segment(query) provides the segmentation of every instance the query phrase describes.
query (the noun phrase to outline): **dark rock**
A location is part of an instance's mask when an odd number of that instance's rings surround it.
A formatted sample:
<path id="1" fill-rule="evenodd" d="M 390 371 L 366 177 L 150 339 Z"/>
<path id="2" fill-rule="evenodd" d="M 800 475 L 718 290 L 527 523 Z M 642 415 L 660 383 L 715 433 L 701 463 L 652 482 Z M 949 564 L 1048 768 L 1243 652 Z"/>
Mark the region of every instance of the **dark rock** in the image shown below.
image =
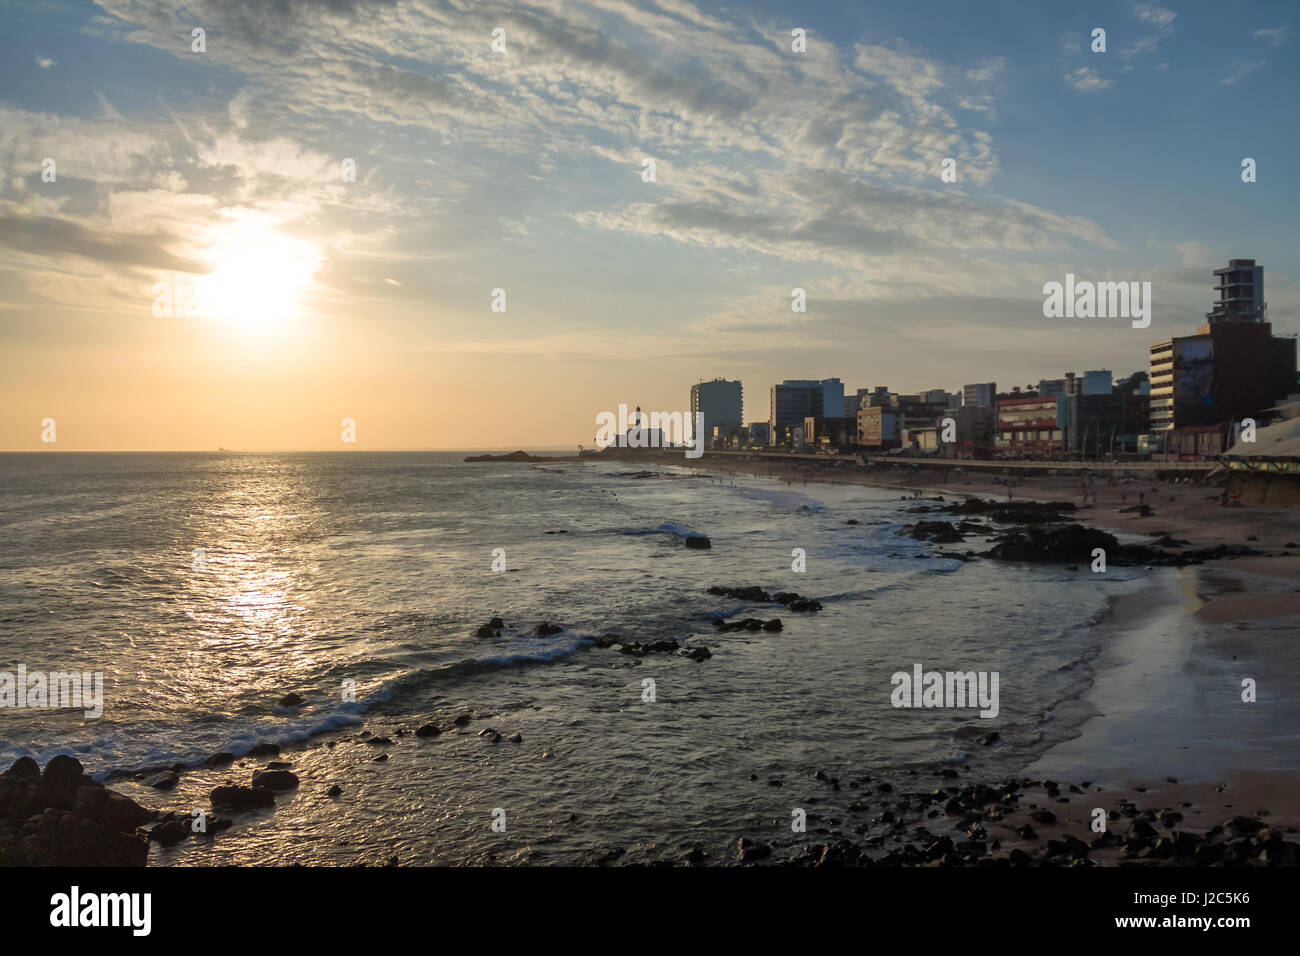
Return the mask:
<path id="1" fill-rule="evenodd" d="M 1030 813 L 1030 818 L 1036 822 L 1043 824 L 1051 824 L 1056 822 L 1056 817 L 1051 811 L 1044 809 L 1039 809 Z"/>
<path id="2" fill-rule="evenodd" d="M 272 743 L 259 743 L 252 748 L 248 753 L 249 756 L 257 757 L 258 756 L 278 756 L 280 753 L 280 746 Z"/>
<path id="3" fill-rule="evenodd" d="M 708 593 L 715 595 L 726 596 L 753 603 L 771 603 L 773 599 L 767 592 L 755 586 L 736 588 L 730 588 L 718 586 L 713 586 L 708 589 Z"/>
<path id="4" fill-rule="evenodd" d="M 148 838 L 135 830 L 156 817 L 156 813 L 86 777 L 77 760 L 64 756 L 51 759 L 43 774 L 31 758 L 21 758 L 0 777 L 0 864 L 8 866 L 143 866 L 148 860 Z"/>
<path id="5" fill-rule="evenodd" d="M 165 847 L 174 845 L 182 841 L 189 832 L 185 825 L 175 819 L 170 819 L 152 828 L 149 832 L 149 839 L 160 844 Z"/>
<path id="6" fill-rule="evenodd" d="M 41 777 L 41 771 L 39 765 L 31 757 L 22 756 L 4 772 L 3 776 L 26 781 L 39 781 Z"/>
<path id="7" fill-rule="evenodd" d="M 1117 540 L 1107 532 L 1075 524 L 1061 526 L 1016 528 L 1005 536 L 984 555 L 997 560 L 1021 561 L 1090 562 L 1094 548 L 1103 548 L 1112 564 L 1116 562 L 1112 556 L 1119 553 Z"/>
<path id="8" fill-rule="evenodd" d="M 417 729 L 416 736 L 422 738 L 437 736 L 441 734 L 441 729 L 435 724 L 430 723 L 423 725 Z"/>
<path id="9" fill-rule="evenodd" d="M 283 697 L 278 701 L 278 705 L 284 707 L 291 707 L 298 706 L 306 702 L 302 696 L 296 693 L 291 692 Z"/>
<path id="10" fill-rule="evenodd" d="M 803 597 L 793 592 L 781 592 L 774 595 L 773 600 L 786 606 L 788 610 L 796 612 L 814 612 L 822 609 L 821 603 L 813 599 Z"/>
<path id="11" fill-rule="evenodd" d="M 745 837 L 740 837 L 737 844 L 739 858 L 741 862 L 752 862 L 769 857 L 772 851 L 768 845 Z"/>
<path id="12" fill-rule="evenodd" d="M 683 542 L 688 549 L 711 549 L 711 541 L 707 536 L 699 535 L 690 535 L 683 538 Z"/>
<path id="13" fill-rule="evenodd" d="M 221 752 L 210 756 L 204 761 L 205 766 L 211 767 L 225 765 L 232 763 L 236 759 L 234 754 L 229 752 Z"/>
<path id="14" fill-rule="evenodd" d="M 755 632 L 760 630 L 777 631 L 783 629 L 780 620 L 765 621 L 754 618 L 747 618 L 735 621 L 728 621 L 722 618 L 714 618 L 712 622 L 714 627 L 723 633 L 738 631 L 748 631 Z"/>
<path id="15" fill-rule="evenodd" d="M 146 778 L 143 782 L 144 785 L 155 789 L 165 790 L 174 788 L 177 784 L 179 779 L 177 774 L 169 770 L 160 772 Z"/>
<path id="16" fill-rule="evenodd" d="M 536 632 L 538 636 L 549 636 L 563 632 L 563 627 L 547 622 L 537 625 Z"/>
<path id="17" fill-rule="evenodd" d="M 336 784 L 331 786 L 327 792 L 327 796 L 331 798 L 336 798 L 342 795 L 343 791 L 339 785 Z"/>
<path id="18" fill-rule="evenodd" d="M 928 541 L 937 544 L 945 544 L 962 542 L 966 538 L 948 521 L 922 521 L 911 525 L 907 525 L 899 529 L 895 534 L 912 537 L 917 540 Z"/>
<path id="19" fill-rule="evenodd" d="M 74 789 L 79 786 L 84 776 L 84 772 L 81 763 L 71 756 L 63 755 L 57 755 L 48 762 L 42 774 L 41 781 L 44 786 L 51 789 Z"/>
<path id="20" fill-rule="evenodd" d="M 210 800 L 213 807 L 227 807 L 237 809 L 274 806 L 274 793 L 269 789 L 258 786 L 225 785 L 213 789 L 210 794 Z"/>
<path id="21" fill-rule="evenodd" d="M 252 784 L 254 788 L 263 787 L 272 791 L 285 791 L 297 788 L 300 782 L 298 776 L 289 770 L 263 770 L 254 772 L 252 778 Z"/>

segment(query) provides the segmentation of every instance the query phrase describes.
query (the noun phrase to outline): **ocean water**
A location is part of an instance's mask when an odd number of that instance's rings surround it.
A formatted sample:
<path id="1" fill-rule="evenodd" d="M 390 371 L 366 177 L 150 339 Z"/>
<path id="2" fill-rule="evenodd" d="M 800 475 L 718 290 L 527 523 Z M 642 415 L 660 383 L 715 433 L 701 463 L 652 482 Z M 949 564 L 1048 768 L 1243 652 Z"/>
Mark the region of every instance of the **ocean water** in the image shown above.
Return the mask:
<path id="1" fill-rule="evenodd" d="M 140 771 L 277 742 L 303 782 L 271 810 L 239 814 L 218 838 L 153 849 L 153 863 L 560 863 L 672 861 L 693 845 L 719 861 L 738 836 L 788 837 L 793 809 L 806 810 L 810 832 L 832 832 L 877 781 L 917 787 L 951 767 L 973 781 L 1012 772 L 1075 731 L 1107 595 L 1126 575 L 933 557 L 931 546 L 893 533 L 912 517 L 894 490 L 695 474 L 683 465 L 640 476 L 638 466 L 620 462 L 468 463 L 448 453 L 0 455 L 0 670 L 103 672 L 104 716 L 88 720 L 80 710 L 0 709 L 0 764 L 70 752 L 91 772 L 151 806 L 189 810 L 221 782 L 245 783 L 264 758 L 187 772 L 174 792 L 147 791 L 134 779 Z M 902 709 L 891 706 L 892 673 L 924 669 L 999 672 L 999 715 L 990 720 L 971 709 Z M 639 658 L 592 646 L 590 638 L 613 632 L 632 642 L 669 638 L 711 649 L 708 661 L 658 653 Z M 709 595 L 711 584 L 797 591 L 825 605 L 817 614 Z M 717 633 L 713 617 L 781 617 L 784 631 Z M 476 717 L 463 731 L 417 739 L 415 728 L 465 712 Z M 477 627 L 497 615 L 508 625 L 499 638 L 476 638 Z M 711 550 L 686 549 L 682 535 L 708 534 Z M 492 743 L 477 733 L 486 726 L 524 741 Z M 276 706 L 289 691 L 308 699 L 300 709 Z M 791 570 L 794 548 L 806 551 L 806 572 Z M 494 549 L 505 549 L 505 572 L 493 572 Z M 839 790 L 813 778 L 817 770 L 843 782 Z M 562 626 L 560 634 L 537 636 L 540 622 Z M 972 735 L 993 731 L 1000 739 L 984 747 Z"/>

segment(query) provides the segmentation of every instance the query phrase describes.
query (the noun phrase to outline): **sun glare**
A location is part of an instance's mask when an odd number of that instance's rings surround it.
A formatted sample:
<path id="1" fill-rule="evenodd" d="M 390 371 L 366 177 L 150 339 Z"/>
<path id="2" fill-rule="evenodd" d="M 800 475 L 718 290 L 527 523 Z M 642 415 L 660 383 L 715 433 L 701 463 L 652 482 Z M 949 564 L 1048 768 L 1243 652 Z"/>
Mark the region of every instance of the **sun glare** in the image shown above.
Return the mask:
<path id="1" fill-rule="evenodd" d="M 207 314 L 225 325 L 249 331 L 269 331 L 285 327 L 300 317 L 303 299 L 323 261 L 313 243 L 279 234 L 270 224 L 254 221 L 243 221 L 231 225 L 209 249 L 207 257 L 214 265 L 213 270 L 198 282 L 200 296 L 205 304 Z"/>

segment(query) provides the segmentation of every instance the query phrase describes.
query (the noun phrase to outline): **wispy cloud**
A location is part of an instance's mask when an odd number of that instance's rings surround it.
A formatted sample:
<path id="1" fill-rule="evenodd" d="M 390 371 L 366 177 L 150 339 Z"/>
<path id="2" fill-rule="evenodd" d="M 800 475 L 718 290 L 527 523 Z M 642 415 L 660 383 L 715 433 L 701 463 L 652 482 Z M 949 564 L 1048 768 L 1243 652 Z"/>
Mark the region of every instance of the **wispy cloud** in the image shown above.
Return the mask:
<path id="1" fill-rule="evenodd" d="M 1102 90 L 1112 85 L 1112 80 L 1103 77 L 1094 69 L 1085 67 L 1065 75 L 1064 79 L 1074 89 L 1086 92 L 1094 92 Z"/>
<path id="2" fill-rule="evenodd" d="M 1157 5 L 1148 3 L 1135 3 L 1132 11 L 1136 17 L 1158 29 L 1169 29 L 1178 15 L 1175 12 Z"/>
<path id="3" fill-rule="evenodd" d="M 1233 63 L 1229 74 L 1220 79 L 1220 83 L 1226 85 L 1233 85 L 1242 81 L 1265 65 L 1265 61 L 1259 60 L 1252 61 L 1238 60 Z"/>
<path id="4" fill-rule="evenodd" d="M 1289 38 L 1290 31 L 1289 27 L 1283 26 L 1282 27 L 1259 29 L 1252 34 L 1254 38 L 1264 40 L 1274 47 L 1279 47 L 1285 43 Z"/>

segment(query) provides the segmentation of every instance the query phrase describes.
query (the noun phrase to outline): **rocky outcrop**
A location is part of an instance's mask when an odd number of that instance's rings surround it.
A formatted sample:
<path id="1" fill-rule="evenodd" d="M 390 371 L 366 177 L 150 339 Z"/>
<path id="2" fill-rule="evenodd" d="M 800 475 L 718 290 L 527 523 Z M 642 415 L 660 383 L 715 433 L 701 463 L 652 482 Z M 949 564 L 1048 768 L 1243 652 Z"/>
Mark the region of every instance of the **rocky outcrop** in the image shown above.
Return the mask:
<path id="1" fill-rule="evenodd" d="M 984 556 L 998 560 L 1057 562 L 1066 563 L 1091 561 L 1093 549 L 1100 548 L 1105 551 L 1109 562 L 1118 564 L 1120 555 L 1117 539 L 1108 533 L 1076 524 L 1058 526 L 1018 528 L 1002 537 Z"/>
<path id="2" fill-rule="evenodd" d="M 945 505 L 933 509 L 939 512 L 958 515 L 980 514 L 1000 523 L 1029 525 L 1060 522 L 1064 520 L 1064 516 L 1076 512 L 1076 506 L 1069 502 L 1002 501 L 968 498 L 959 503 Z"/>
<path id="3" fill-rule="evenodd" d="M 751 603 L 776 603 L 785 605 L 790 611 L 811 612 L 822 610 L 822 604 L 814 599 L 804 597 L 794 592 L 779 592 L 773 595 L 757 586 L 735 587 L 715 586 L 708 587 L 707 593 L 719 596 L 725 596 Z"/>
<path id="4" fill-rule="evenodd" d="M 784 629 L 780 619 L 776 618 L 768 621 L 752 618 L 748 618 L 736 621 L 730 621 L 720 618 L 714 618 L 712 624 L 719 632 L 724 633 L 735 631 L 757 631 L 778 632 Z"/>
<path id="5" fill-rule="evenodd" d="M 772 597 L 775 602 L 785 605 L 788 610 L 796 612 L 816 612 L 822 609 L 822 604 L 814 599 L 803 597 L 793 592 L 779 592 Z"/>
<path id="6" fill-rule="evenodd" d="M 1114 536 L 1106 532 L 1076 524 L 1067 525 L 1019 527 L 1013 529 L 1000 537 L 991 549 L 980 555 L 998 560 L 1085 563 L 1091 561 L 1093 549 L 1103 548 L 1108 565 L 1121 566 L 1147 565 L 1166 566 L 1182 566 L 1261 553 L 1247 545 L 1224 544 L 1209 548 L 1172 552 L 1146 545 L 1121 545 Z"/>
<path id="7" fill-rule="evenodd" d="M 21 758 L 0 777 L 0 866 L 146 866 L 149 840 L 136 829 L 155 819 L 156 813 L 86 777 L 80 762 L 69 756 L 54 756 L 42 771 L 31 758 Z"/>
<path id="8" fill-rule="evenodd" d="M 520 450 L 511 453 L 474 455 L 468 456 L 462 460 L 466 462 L 521 462 L 550 461 L 555 459 L 550 456 L 534 456 Z"/>
<path id="9" fill-rule="evenodd" d="M 950 522 L 942 521 L 921 521 L 914 524 L 904 526 L 894 533 L 901 536 L 907 536 L 922 541 L 928 541 L 938 544 L 960 543 L 966 539 Z"/>
<path id="10" fill-rule="evenodd" d="M 504 621 L 499 617 L 493 617 L 489 622 L 479 627 L 476 632 L 476 637 L 483 639 L 493 638 L 501 636 L 501 632 L 505 626 Z"/>

